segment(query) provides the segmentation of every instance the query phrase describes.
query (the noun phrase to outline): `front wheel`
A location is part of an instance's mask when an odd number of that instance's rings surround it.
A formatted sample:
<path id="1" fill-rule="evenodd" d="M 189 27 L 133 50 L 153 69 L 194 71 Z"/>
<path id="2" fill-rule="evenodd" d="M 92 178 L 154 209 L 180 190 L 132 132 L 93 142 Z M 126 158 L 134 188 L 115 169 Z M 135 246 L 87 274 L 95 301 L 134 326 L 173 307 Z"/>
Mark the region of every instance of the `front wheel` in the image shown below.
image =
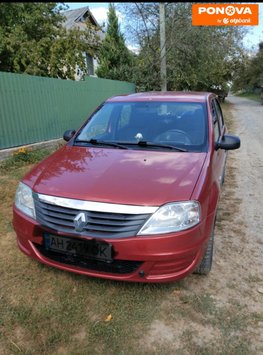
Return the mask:
<path id="1" fill-rule="evenodd" d="M 213 252 L 214 238 L 214 234 L 215 224 L 214 224 L 208 243 L 207 249 L 202 260 L 200 264 L 194 272 L 196 274 L 205 275 L 209 274 L 210 271 L 212 267 L 213 257 Z"/>

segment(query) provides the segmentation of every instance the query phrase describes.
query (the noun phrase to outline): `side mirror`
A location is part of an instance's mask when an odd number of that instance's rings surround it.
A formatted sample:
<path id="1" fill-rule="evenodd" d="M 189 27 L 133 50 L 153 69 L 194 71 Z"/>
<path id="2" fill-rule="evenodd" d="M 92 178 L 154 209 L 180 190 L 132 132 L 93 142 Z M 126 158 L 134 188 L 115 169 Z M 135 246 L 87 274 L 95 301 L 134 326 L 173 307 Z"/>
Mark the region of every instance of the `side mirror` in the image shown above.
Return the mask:
<path id="1" fill-rule="evenodd" d="M 73 137 L 76 132 L 76 130 L 68 130 L 64 132 L 63 139 L 67 142 Z"/>
<path id="2" fill-rule="evenodd" d="M 231 150 L 238 149 L 240 146 L 240 138 L 236 136 L 232 135 L 224 135 L 221 141 L 217 142 L 216 144 L 216 148 L 214 149 L 219 150 L 217 149 Z"/>

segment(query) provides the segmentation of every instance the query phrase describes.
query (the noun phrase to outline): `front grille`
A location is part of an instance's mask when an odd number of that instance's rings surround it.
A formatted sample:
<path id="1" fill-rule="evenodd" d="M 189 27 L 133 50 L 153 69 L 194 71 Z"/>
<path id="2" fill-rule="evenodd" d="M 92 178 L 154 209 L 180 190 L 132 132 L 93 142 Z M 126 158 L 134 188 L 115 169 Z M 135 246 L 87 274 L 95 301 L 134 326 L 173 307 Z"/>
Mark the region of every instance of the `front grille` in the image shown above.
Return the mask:
<path id="1" fill-rule="evenodd" d="M 102 261 L 88 259 L 78 256 L 77 257 L 60 253 L 45 249 L 44 246 L 34 243 L 34 245 L 41 254 L 47 258 L 54 261 L 64 264 L 69 265 L 73 265 L 85 269 L 101 272 L 111 273 L 118 274 L 126 274 L 131 273 L 137 270 L 141 266 L 143 262 L 139 261 L 119 260 L 112 260 L 114 261 L 109 263 Z"/>
<path id="2" fill-rule="evenodd" d="M 149 218 L 150 214 L 131 214 L 111 213 L 91 211 L 84 211 L 46 203 L 35 198 L 36 219 L 41 225 L 56 231 L 64 232 L 79 235 L 101 238 L 117 238 L 128 237 L 136 235 L 139 230 L 148 218 Z M 81 233 L 76 231 L 74 225 L 74 219 L 80 212 L 84 212 L 87 216 L 88 222 Z"/>

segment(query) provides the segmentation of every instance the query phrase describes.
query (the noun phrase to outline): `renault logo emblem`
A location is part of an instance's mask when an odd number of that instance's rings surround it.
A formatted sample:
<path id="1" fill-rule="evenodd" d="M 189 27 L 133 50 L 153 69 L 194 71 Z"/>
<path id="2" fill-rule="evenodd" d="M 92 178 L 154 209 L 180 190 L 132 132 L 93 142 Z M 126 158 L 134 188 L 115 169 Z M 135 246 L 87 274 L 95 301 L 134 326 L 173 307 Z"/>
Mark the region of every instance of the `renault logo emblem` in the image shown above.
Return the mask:
<path id="1" fill-rule="evenodd" d="M 85 226 L 87 225 L 88 221 L 87 215 L 83 212 L 79 213 L 74 219 L 74 223 L 75 229 L 77 232 L 81 232 L 83 231 Z"/>

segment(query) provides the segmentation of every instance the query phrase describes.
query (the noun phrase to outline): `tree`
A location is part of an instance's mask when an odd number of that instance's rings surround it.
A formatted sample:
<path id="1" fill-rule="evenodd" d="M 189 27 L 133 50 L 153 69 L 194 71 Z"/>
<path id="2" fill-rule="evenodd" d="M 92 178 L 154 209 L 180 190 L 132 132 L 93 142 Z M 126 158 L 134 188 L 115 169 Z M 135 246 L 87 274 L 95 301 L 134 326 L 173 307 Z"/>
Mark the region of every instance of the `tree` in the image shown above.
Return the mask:
<path id="1" fill-rule="evenodd" d="M 96 42 L 94 33 L 95 29 L 90 29 L 83 31 L 75 29 L 68 31 L 61 25 L 65 17 L 60 12 L 66 9 L 61 3 L 1 3 L 0 8 L 0 70 L 15 73 L 25 73 L 33 75 L 75 79 L 74 76 L 76 65 L 85 72 L 85 60 L 82 53 L 85 51 L 92 54 Z M 93 41 L 90 46 L 90 37 Z"/>
<path id="2" fill-rule="evenodd" d="M 210 90 L 217 87 L 224 87 L 232 79 L 238 60 L 243 52 L 241 44 L 241 40 L 244 33 L 244 29 L 237 27 L 220 27 L 192 26 L 191 3 L 166 3 L 166 36 L 167 70 L 168 90 Z M 130 19 L 127 30 L 133 40 L 135 40 L 140 48 L 137 65 L 135 69 L 135 81 L 139 90 L 160 90 L 160 55 L 159 32 L 159 22 L 158 3 L 126 3 L 119 7 Z"/>
<path id="3" fill-rule="evenodd" d="M 248 91 L 252 91 L 257 88 L 263 87 L 263 41 L 259 45 L 258 51 L 255 55 L 251 56 L 246 55 L 241 62 L 239 69 L 236 73 L 233 84 L 233 91 L 243 90 Z"/>
<path id="4" fill-rule="evenodd" d="M 92 58 L 97 53 L 99 46 L 99 38 L 96 33 L 97 29 L 93 27 L 90 23 L 86 22 L 86 26 L 85 30 L 82 30 L 75 28 L 68 30 L 62 28 L 59 36 L 53 44 L 50 51 L 49 63 L 50 67 L 49 72 L 51 77 L 67 78 L 74 79 L 75 72 L 77 67 L 82 71 L 83 75 L 87 75 L 88 73 L 84 53 L 88 53 Z"/>
<path id="5" fill-rule="evenodd" d="M 110 2 L 108 12 L 108 23 L 106 35 L 104 40 L 102 43 L 98 53 L 99 66 L 96 73 L 99 77 L 116 80 L 122 80 L 131 81 L 131 69 L 133 60 L 133 56 L 128 49 L 125 44 L 125 40 L 123 35 L 120 31 L 118 19 L 114 5 Z"/>

